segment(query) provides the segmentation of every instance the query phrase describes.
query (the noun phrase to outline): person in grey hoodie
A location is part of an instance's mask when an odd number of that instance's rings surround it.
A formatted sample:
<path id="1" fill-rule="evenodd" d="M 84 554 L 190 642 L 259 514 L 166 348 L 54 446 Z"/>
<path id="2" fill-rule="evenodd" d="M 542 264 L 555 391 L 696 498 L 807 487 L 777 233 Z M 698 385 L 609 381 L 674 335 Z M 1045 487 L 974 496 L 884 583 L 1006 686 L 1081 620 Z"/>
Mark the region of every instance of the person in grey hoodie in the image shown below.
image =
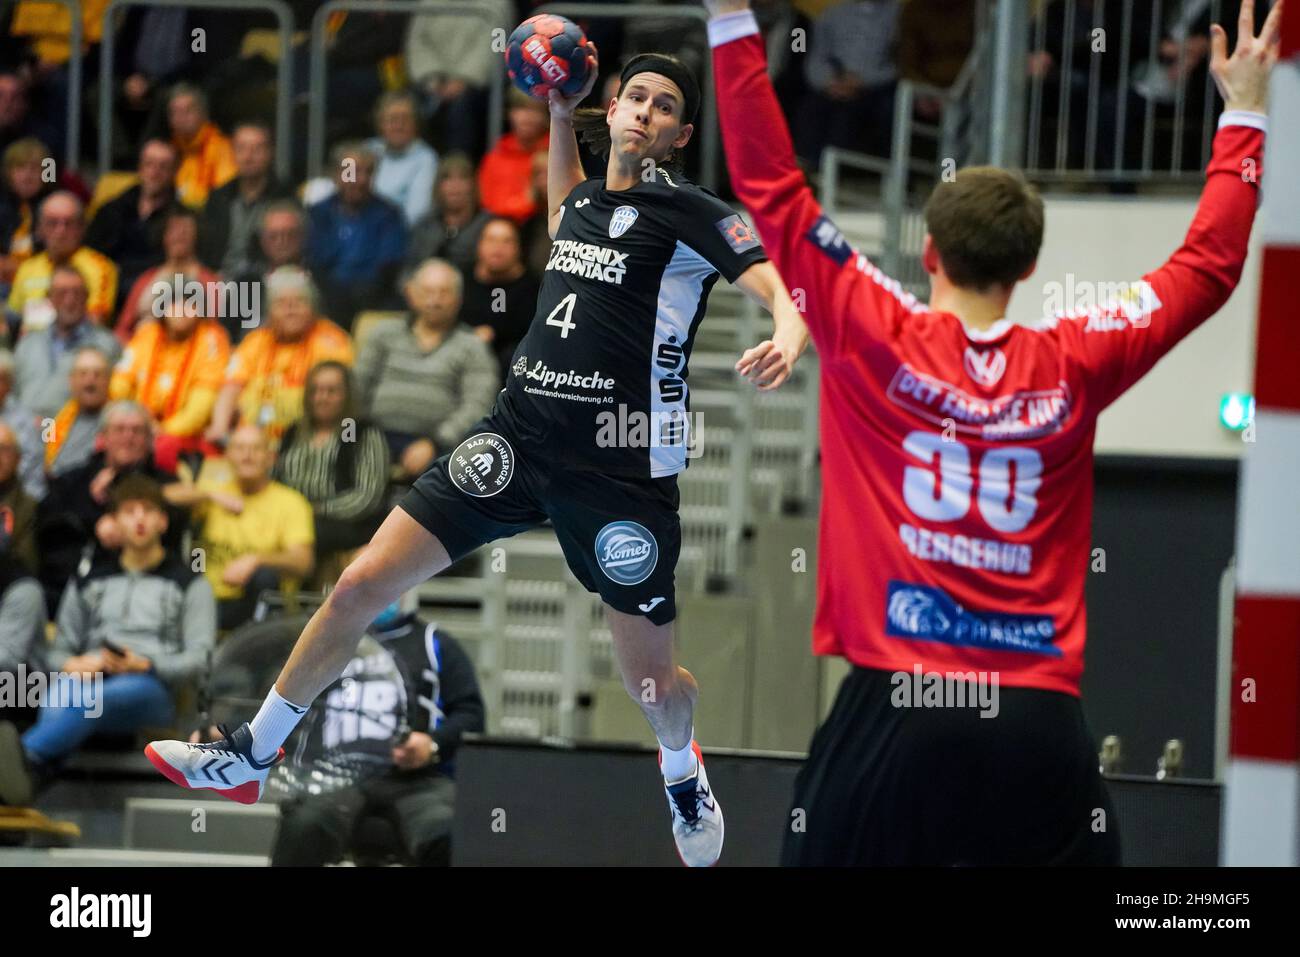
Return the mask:
<path id="1" fill-rule="evenodd" d="M 168 521 L 160 485 L 145 476 L 131 475 L 122 479 L 111 491 L 112 510 L 122 537 L 122 550 L 73 578 L 65 590 L 58 610 L 55 640 L 47 655 L 51 669 L 82 676 L 83 685 L 92 675 L 103 674 L 103 685 L 96 707 L 64 706 L 47 700 L 35 724 L 21 736 L 23 765 L 31 782 L 38 786 L 48 780 L 54 767 L 95 733 L 124 734 L 146 726 L 167 725 L 175 719 L 174 690 L 203 669 L 215 639 L 216 609 L 212 590 L 205 576 L 170 554 L 161 543 Z M 0 755 L 0 769 L 17 766 L 13 755 Z M 0 783 L 10 794 L 23 790 L 11 781 Z"/>

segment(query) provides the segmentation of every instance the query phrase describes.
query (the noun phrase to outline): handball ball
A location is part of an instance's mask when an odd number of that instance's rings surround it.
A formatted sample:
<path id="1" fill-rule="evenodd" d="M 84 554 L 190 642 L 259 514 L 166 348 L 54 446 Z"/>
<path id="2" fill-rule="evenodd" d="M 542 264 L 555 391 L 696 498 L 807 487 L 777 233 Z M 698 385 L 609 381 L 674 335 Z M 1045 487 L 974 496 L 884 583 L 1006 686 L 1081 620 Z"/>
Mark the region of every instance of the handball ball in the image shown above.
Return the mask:
<path id="1" fill-rule="evenodd" d="M 505 55 L 510 78 L 519 89 L 535 97 L 546 99 L 553 88 L 566 98 L 579 93 L 596 65 L 595 56 L 584 34 L 577 24 L 561 16 L 543 13 L 525 20 L 510 35 Z"/>

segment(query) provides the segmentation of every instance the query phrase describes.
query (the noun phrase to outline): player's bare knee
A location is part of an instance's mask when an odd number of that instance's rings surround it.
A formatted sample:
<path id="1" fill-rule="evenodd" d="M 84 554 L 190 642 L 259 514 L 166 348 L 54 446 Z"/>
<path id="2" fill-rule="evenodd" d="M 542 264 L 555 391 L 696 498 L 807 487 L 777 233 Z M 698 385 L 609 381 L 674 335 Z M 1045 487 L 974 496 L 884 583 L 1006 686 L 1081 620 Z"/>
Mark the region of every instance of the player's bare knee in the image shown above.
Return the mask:
<path id="1" fill-rule="evenodd" d="M 330 606 L 334 611 L 350 617 L 373 618 L 400 595 L 394 592 L 393 585 L 385 580 L 388 576 L 380 575 L 364 557 L 345 567 L 329 597 Z"/>

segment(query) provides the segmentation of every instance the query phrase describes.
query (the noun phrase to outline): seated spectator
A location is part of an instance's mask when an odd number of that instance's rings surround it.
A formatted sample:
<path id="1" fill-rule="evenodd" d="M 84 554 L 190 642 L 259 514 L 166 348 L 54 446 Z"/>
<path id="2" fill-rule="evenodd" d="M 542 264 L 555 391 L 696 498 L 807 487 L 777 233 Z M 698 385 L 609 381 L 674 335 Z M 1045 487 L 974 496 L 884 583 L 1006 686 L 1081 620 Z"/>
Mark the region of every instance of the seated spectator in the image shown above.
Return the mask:
<path id="1" fill-rule="evenodd" d="M 363 309 L 380 309 L 394 306 L 392 289 L 406 251 L 406 226 L 402 212 L 387 200 L 376 195 L 372 188 L 375 156 L 361 144 L 344 144 L 334 149 L 331 159 L 335 173 L 335 193 L 308 208 L 307 263 L 323 294 L 326 315 L 349 330 L 357 312 Z"/>
<path id="2" fill-rule="evenodd" d="M 274 202 L 293 199 L 292 189 L 278 180 L 272 166 L 274 153 L 272 135 L 265 125 L 254 123 L 242 123 L 233 130 L 231 141 L 236 173 L 235 178 L 211 193 L 204 209 L 199 231 L 198 256 L 207 267 L 234 279 L 258 269 L 257 227 L 265 210 Z"/>
<path id="3" fill-rule="evenodd" d="M 169 212 L 179 207 L 176 198 L 177 151 L 170 143 L 152 138 L 140 148 L 138 168 L 139 182 L 100 207 L 86 231 L 86 245 L 101 252 L 118 266 L 118 291 L 123 294 L 132 289 L 140 276 L 164 260 L 163 233 Z"/>
<path id="4" fill-rule="evenodd" d="M 422 265 L 405 285 L 411 312 L 410 319 L 382 322 L 365 338 L 357 364 L 357 383 L 362 406 L 383 432 L 404 479 L 413 479 L 423 473 L 437 456 L 454 448 L 473 424 L 489 412 L 500 384 L 497 366 L 489 349 L 458 319 L 461 311 L 461 277 L 454 267 L 442 260 L 431 260 Z"/>
<path id="5" fill-rule="evenodd" d="M 899 14 L 897 65 L 901 78 L 935 87 L 946 89 L 956 80 L 971 51 L 976 32 L 976 0 L 906 0 Z M 917 97 L 915 106 L 917 114 L 932 121 L 939 119 L 943 103 L 937 98 L 926 95 Z"/>
<path id="6" fill-rule="evenodd" d="M 338 745 L 345 748 L 361 737 L 392 739 L 392 767 L 386 772 L 331 793 L 298 798 L 282 804 L 278 831 L 271 855 L 272 866 L 320 866 L 339 861 L 351 846 L 355 825 L 362 816 L 377 816 L 393 820 L 400 844 L 399 861 L 409 866 L 449 866 L 451 833 L 455 802 L 454 768 L 456 751 L 465 732 L 481 732 L 485 726 L 485 710 L 471 658 L 451 635 L 394 605 L 366 630 L 395 660 L 404 688 L 392 688 L 385 700 L 407 702 L 406 715 L 354 724 L 356 732 L 345 735 Z M 406 733 L 399 736 L 398 718 L 404 718 Z"/>
<path id="7" fill-rule="evenodd" d="M 25 71 L 9 66 L 0 67 L 0 150 L 6 150 L 13 144 L 23 139 L 34 138 L 48 148 L 52 155 L 57 150 L 61 155 L 65 150 L 66 126 L 62 126 L 43 110 L 36 111 L 32 110 L 32 93 L 30 81 Z"/>
<path id="8" fill-rule="evenodd" d="M 407 73 L 423 101 L 423 115 L 439 122 L 441 135 L 437 140 L 447 152 L 460 152 L 473 157 L 481 156 L 484 131 L 481 118 L 487 113 L 488 88 L 492 71 L 500 67 L 490 45 L 481 42 L 486 31 L 497 26 L 509 34 L 518 19 L 507 0 L 481 0 L 475 5 L 489 14 L 488 19 L 469 13 L 439 12 L 436 6 L 446 0 L 433 0 L 424 7 L 431 15 L 410 17 L 405 49 Z"/>
<path id="9" fill-rule="evenodd" d="M 547 103 L 511 87 L 509 95 L 509 132 L 502 136 L 484 158 L 479 170 L 479 193 L 482 206 L 492 214 L 513 220 L 520 225 L 537 211 L 538 205 L 532 186 L 532 156 L 537 152 L 547 153 L 549 144 L 549 113 Z"/>
<path id="10" fill-rule="evenodd" d="M 12 543 L 8 541 L 4 526 L 0 523 L 0 676 L 13 682 L 16 688 L 27 689 L 26 680 L 20 676 L 20 668 L 28 672 L 45 671 L 47 615 L 42 591 L 30 567 L 15 556 Z M 17 749 L 17 731 L 5 718 L 29 723 L 35 716 L 35 710 L 26 706 L 25 694 L 19 701 L 0 700 L 0 754 L 4 748 Z M 0 769 L 0 805 L 22 806 L 31 802 L 19 761 L 10 770 Z M 19 769 L 17 789 L 12 780 L 14 769 Z M 0 458 L 4 457 L 3 440 L 0 436 Z M 4 514 L 4 506 L 0 504 L 0 517 Z"/>
<path id="11" fill-rule="evenodd" d="M 96 734 L 129 734 L 146 727 L 169 725 L 175 718 L 175 691 L 202 672 L 215 639 L 215 613 L 212 588 L 206 579 L 164 546 L 163 537 L 169 522 L 160 485 L 141 475 L 124 479 L 112 491 L 110 509 L 121 535 L 121 552 L 96 563 L 69 582 L 57 611 L 55 640 L 48 654 L 50 667 L 69 674 L 104 675 L 100 708 L 93 710 L 47 700 L 35 724 L 22 735 L 22 749 L 34 793 L 52 778 L 59 763 L 77 750 L 86 739 Z M 14 764 L 12 754 L 0 758 Z"/>
<path id="12" fill-rule="evenodd" d="M 8 350 L 0 349 L 0 420 L 12 430 L 20 451 L 18 470 L 24 490 L 34 500 L 39 501 L 46 493 L 46 483 L 44 469 L 44 452 L 35 414 L 21 405 L 16 396 L 12 394 L 15 375 L 15 357 Z"/>
<path id="13" fill-rule="evenodd" d="M 228 437 L 237 420 L 265 430 L 272 443 L 277 443 L 284 430 L 303 415 L 303 393 L 307 372 L 319 362 L 334 359 L 350 366 L 354 360 L 351 339 L 341 328 L 318 314 L 318 296 L 310 277 L 301 270 L 286 266 L 271 273 L 264 289 L 270 323 L 249 333 L 231 355 L 206 438 L 219 445 Z"/>
<path id="14" fill-rule="evenodd" d="M 96 346 L 114 362 L 120 353 L 119 343 L 108 330 L 93 323 L 87 312 L 87 285 L 80 270 L 70 265 L 62 265 L 54 268 L 49 285 L 49 298 L 54 310 L 53 323 L 45 328 L 28 332 L 19 342 L 15 351 L 16 383 L 19 403 L 41 419 L 54 419 L 70 398 L 69 379 L 75 353 L 83 346 Z"/>
<path id="15" fill-rule="evenodd" d="M 174 298 L 177 276 L 181 277 L 181 291 L 186 289 L 185 282 L 199 282 L 205 291 L 204 302 L 210 302 L 208 291 L 221 281 L 220 276 L 202 265 L 196 255 L 198 216 L 186 207 L 177 205 L 166 214 L 162 234 L 163 259 L 161 263 L 141 274 L 125 297 L 114 331 L 119 341 L 126 345 L 144 322 L 156 319 L 155 304 L 159 299 L 159 283 L 166 287 L 166 296 Z"/>
<path id="16" fill-rule="evenodd" d="M 377 159 L 374 181 L 375 192 L 401 209 L 408 225 L 415 223 L 431 208 L 438 158 L 433 149 L 419 137 L 418 110 L 415 96 L 406 90 L 386 92 L 380 99 L 376 111 L 376 125 L 380 135 L 366 143 Z"/>
<path id="17" fill-rule="evenodd" d="M 485 226 L 480 236 L 475 266 L 466 281 L 461 316 L 481 339 L 492 347 L 497 357 L 503 381 L 507 374 L 515 348 L 525 335 L 536 311 L 539 281 L 527 272 L 523 261 L 519 229 L 511 220 L 495 218 Z"/>
<path id="18" fill-rule="evenodd" d="M 6 423 L 0 421 L 0 553 L 21 565 L 29 575 L 34 575 L 38 567 L 36 547 L 36 516 L 37 502 L 25 491 L 18 473 L 18 465 L 22 452 L 16 432 Z"/>
<path id="19" fill-rule="evenodd" d="M 37 508 L 37 549 L 40 562 L 39 576 L 46 593 L 48 610 L 56 610 L 63 589 L 84 558 L 92 561 L 122 545 L 115 524 L 106 513 L 113 488 L 128 476 L 140 474 L 164 486 L 165 493 L 175 482 L 175 476 L 155 463 L 152 456 L 151 422 L 147 411 L 137 403 L 122 400 L 106 406 L 101 419 L 102 450 L 96 451 L 84 465 L 51 478 L 47 496 Z M 173 511 L 163 542 L 170 551 L 178 552 L 186 524 L 184 511 Z"/>
<path id="20" fill-rule="evenodd" d="M 216 320 L 201 317 L 195 303 L 186 299 L 170 299 L 160 320 L 150 320 L 140 326 L 113 372 L 109 393 L 113 399 L 132 399 L 142 404 L 154 418 L 155 457 L 172 460 L 178 452 L 197 451 L 202 434 L 209 424 L 230 352 L 228 335 Z M 167 441 L 166 451 L 159 447 Z"/>
<path id="21" fill-rule="evenodd" d="M 39 87 L 34 91 L 33 112 L 47 124 L 42 140 L 62 159 L 67 147 L 65 136 L 71 80 L 69 65 L 71 50 L 71 18 L 68 7 L 40 0 L 22 0 L 12 5 L 13 15 L 8 25 L 8 33 L 14 37 L 25 38 L 36 61 L 35 73 L 40 79 Z M 83 53 L 93 54 L 102 37 L 102 26 L 109 0 L 82 0 L 80 4 Z"/>
<path id="22" fill-rule="evenodd" d="M 55 476 L 79 467 L 88 461 L 93 454 L 100 431 L 101 417 L 108 400 L 108 392 L 112 363 L 104 351 L 95 346 L 82 346 L 76 351 L 69 376 L 69 398 L 53 419 L 52 426 L 44 428 L 45 467 L 48 475 Z"/>
<path id="23" fill-rule="evenodd" d="M 68 191 L 56 191 L 41 203 L 37 218 L 37 236 L 44 249 L 21 264 L 15 275 L 6 305 L 12 322 L 20 324 L 25 331 L 44 329 L 54 320 L 55 308 L 50 299 L 50 288 L 55 267 L 72 266 L 83 276 L 87 294 L 83 308 L 94 322 L 104 325 L 112 314 L 117 295 L 118 271 L 115 264 L 100 253 L 82 244 L 85 231 L 84 207 L 80 199 Z"/>
<path id="24" fill-rule="evenodd" d="M 549 232 L 549 216 L 547 196 L 548 182 L 548 153 L 538 153 L 533 155 L 532 172 L 532 188 L 538 210 L 520 227 L 520 237 L 523 253 L 523 262 L 528 273 L 535 277 L 542 277 L 549 259 L 552 245 L 552 239 Z"/>
<path id="25" fill-rule="evenodd" d="M 256 283 L 262 292 L 257 301 L 259 313 L 248 325 L 232 317 L 222 316 L 220 320 L 230 336 L 232 344 L 239 344 L 250 329 L 261 327 L 267 306 L 264 300 L 270 274 L 282 267 L 290 267 L 305 271 L 306 219 L 305 211 L 296 201 L 284 200 L 270 203 L 262 214 L 257 227 L 258 250 L 249 272 L 235 276 L 240 283 Z"/>
<path id="26" fill-rule="evenodd" d="M 413 227 L 407 252 L 406 264 L 411 270 L 431 257 L 445 259 L 463 273 L 469 272 L 474 265 L 479 234 L 492 215 L 479 207 L 474 167 L 464 154 L 454 154 L 443 158 L 439 166 L 434 191 L 434 208 Z"/>
<path id="27" fill-rule="evenodd" d="M 384 506 L 390 466 L 388 447 L 380 430 L 357 415 L 351 371 L 340 362 L 327 361 L 314 366 L 307 378 L 304 415 L 283 436 L 273 476 L 276 480 L 301 493 L 311 504 L 314 517 L 316 564 L 334 553 L 354 550 L 368 543 L 388 511 Z"/>
<path id="28" fill-rule="evenodd" d="M 889 157 L 892 142 L 893 104 L 897 76 L 893 58 L 899 5 L 897 0 L 851 0 L 825 9 L 814 21 L 804 66 L 809 88 L 799 110 L 795 140 L 805 161 L 816 166 L 826 145 Z"/>
<path id="29" fill-rule="evenodd" d="M 7 295 L 19 267 L 36 253 L 35 218 L 39 203 L 55 189 L 43 179 L 44 165 L 50 157 L 46 148 L 38 139 L 26 138 L 15 142 L 4 149 L 2 161 L 3 168 L 0 183 L 0 294 Z"/>
<path id="30" fill-rule="evenodd" d="M 239 426 L 230 437 L 226 455 L 234 477 L 227 481 L 180 486 L 168 499 L 193 509 L 196 545 L 202 549 L 206 573 L 218 601 L 218 622 L 223 632 L 252 620 L 262 591 L 280 589 L 307 576 L 313 567 L 314 529 L 311 504 L 298 492 L 271 479 L 275 455 L 265 434 L 252 425 Z"/>
<path id="31" fill-rule="evenodd" d="M 192 208 L 201 209 L 212 191 L 230 181 L 237 173 L 231 143 L 210 119 L 206 97 L 199 88 L 186 84 L 176 84 L 167 99 L 167 118 L 173 144 L 182 158 L 176 176 L 177 193 L 180 201 Z"/>

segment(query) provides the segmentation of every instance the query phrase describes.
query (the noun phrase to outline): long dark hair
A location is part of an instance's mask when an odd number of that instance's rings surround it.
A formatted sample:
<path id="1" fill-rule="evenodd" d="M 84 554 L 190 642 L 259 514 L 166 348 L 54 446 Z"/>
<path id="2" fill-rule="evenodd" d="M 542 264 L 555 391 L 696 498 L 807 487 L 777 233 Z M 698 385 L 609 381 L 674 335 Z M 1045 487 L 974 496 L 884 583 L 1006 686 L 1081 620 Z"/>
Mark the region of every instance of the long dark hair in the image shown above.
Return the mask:
<path id="1" fill-rule="evenodd" d="M 354 380 L 350 368 L 336 360 L 324 360 L 314 365 L 309 371 L 306 378 L 303 397 L 304 401 L 302 424 L 308 432 L 317 426 L 311 406 L 311 392 L 314 380 L 322 371 L 337 370 L 342 378 L 344 389 L 344 399 L 341 418 L 357 420 Z"/>
<path id="2" fill-rule="evenodd" d="M 579 139 L 593 154 L 607 160 L 612 146 L 610 129 L 606 121 L 608 104 L 604 107 L 581 107 L 574 111 L 572 123 L 575 133 Z M 675 148 L 657 165 L 673 172 L 681 174 L 684 170 L 684 158 L 680 150 Z M 621 97 L 626 83 L 621 83 L 616 96 Z"/>

